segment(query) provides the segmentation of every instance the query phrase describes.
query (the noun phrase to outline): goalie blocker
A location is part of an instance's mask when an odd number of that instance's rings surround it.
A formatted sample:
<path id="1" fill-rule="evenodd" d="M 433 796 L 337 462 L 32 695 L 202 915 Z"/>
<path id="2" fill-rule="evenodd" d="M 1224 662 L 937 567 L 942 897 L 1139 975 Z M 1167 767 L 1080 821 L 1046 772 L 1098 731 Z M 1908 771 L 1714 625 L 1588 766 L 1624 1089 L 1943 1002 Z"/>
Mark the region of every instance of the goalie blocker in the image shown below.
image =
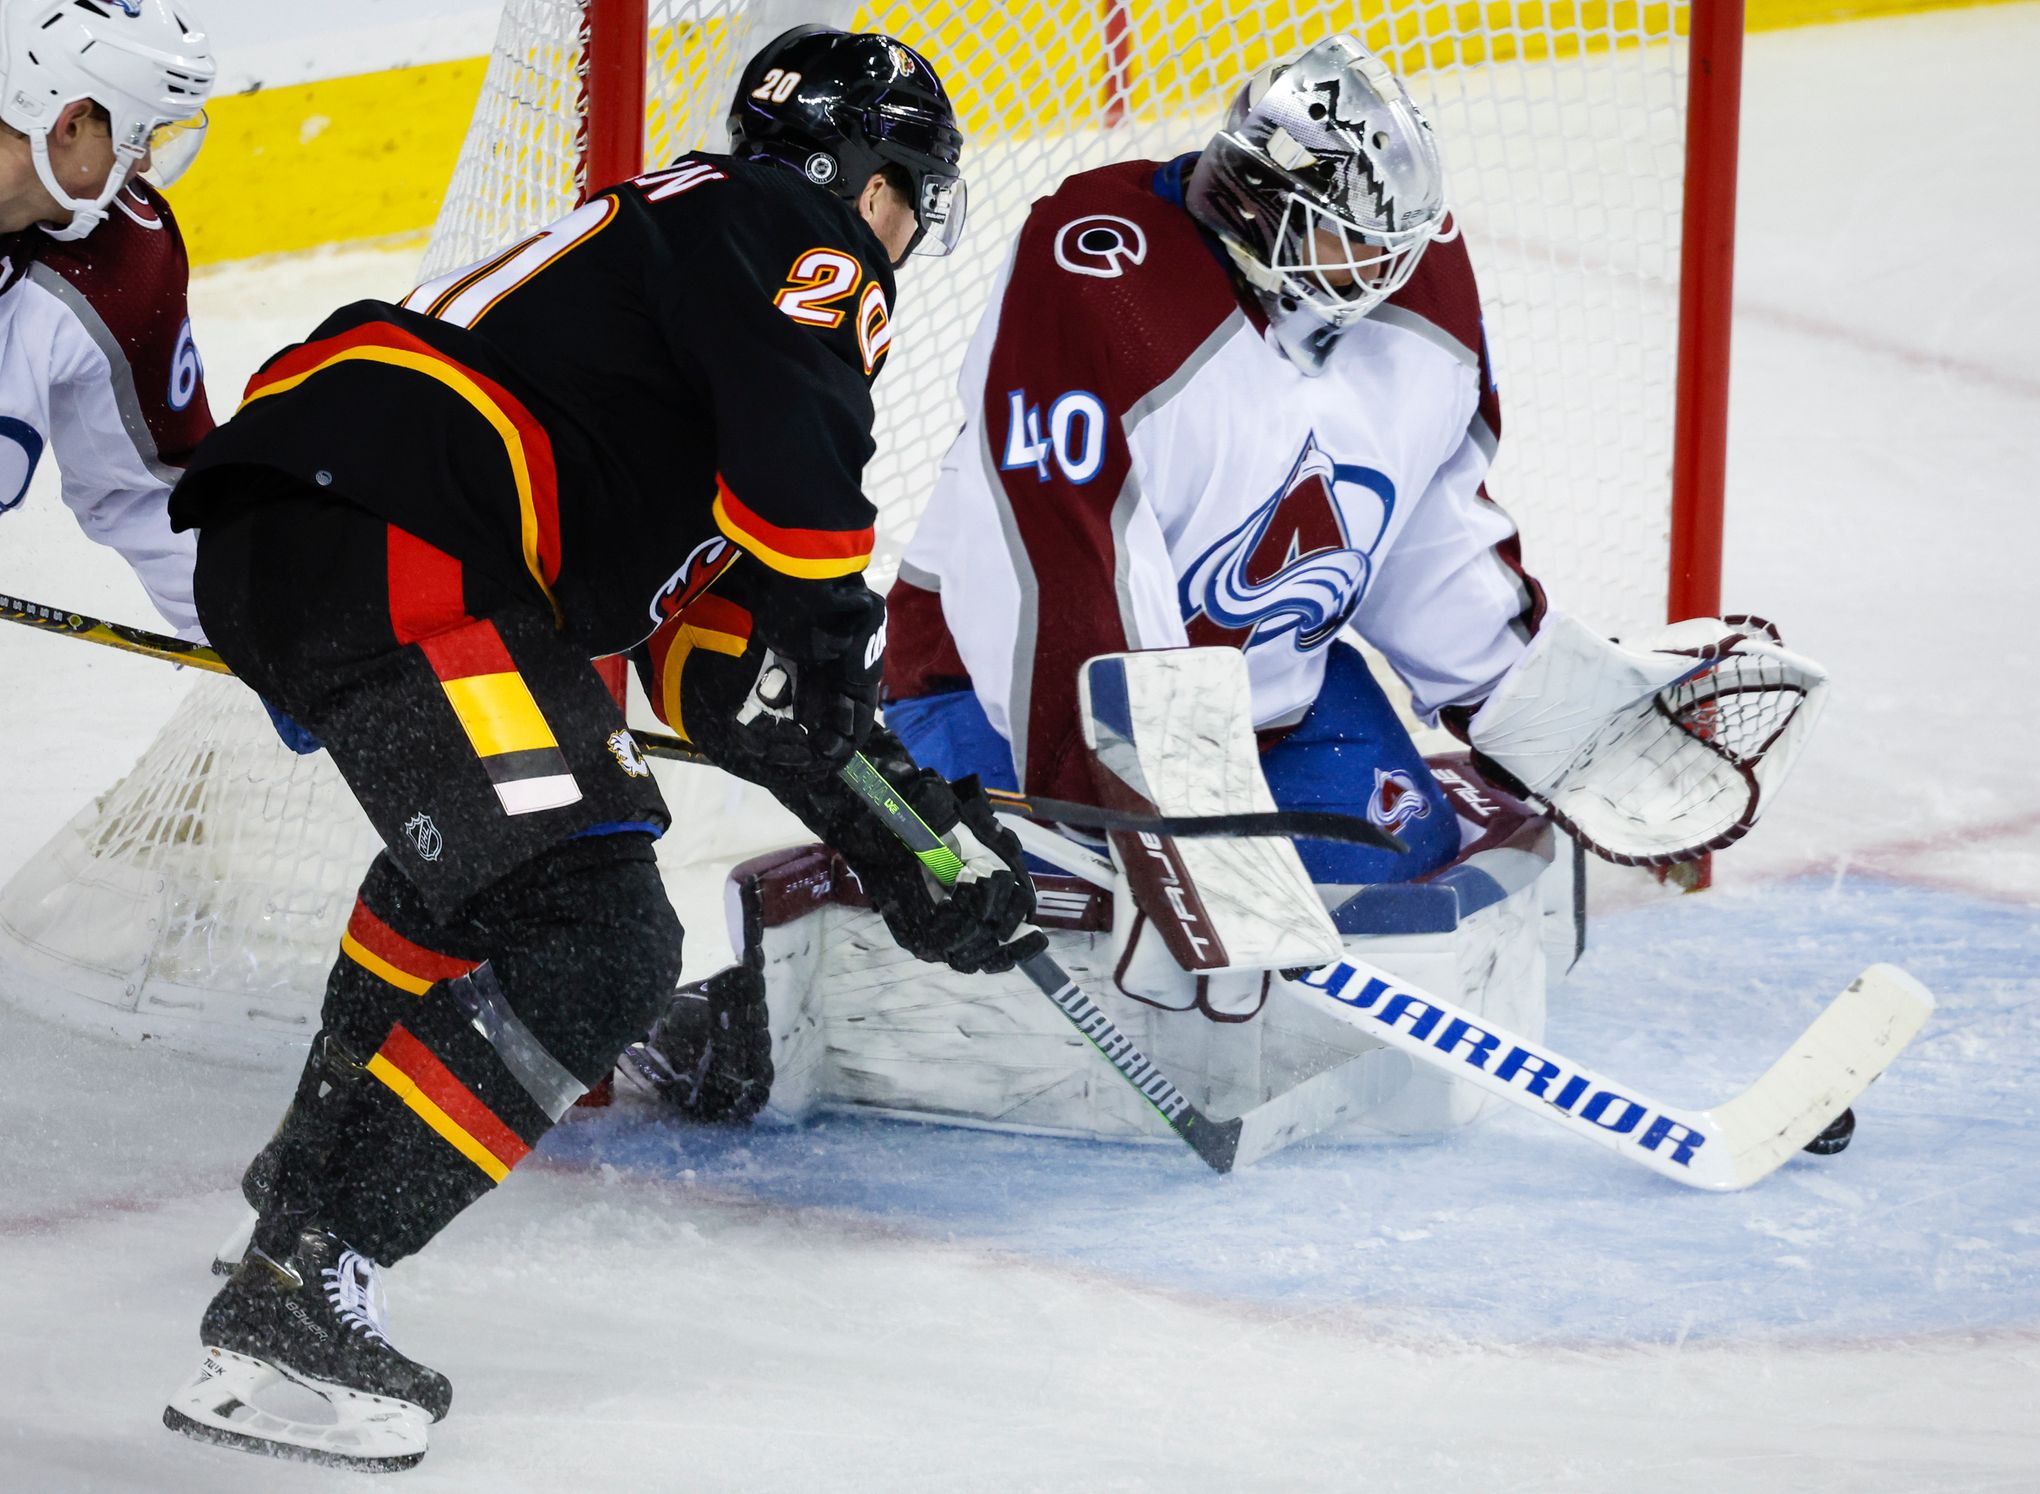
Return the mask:
<path id="1" fill-rule="evenodd" d="M 821 845 L 764 855 L 736 868 L 725 888 L 737 965 L 670 999 L 635 1066 L 682 1112 L 698 1120 L 797 1123 L 826 1110 L 845 1110 L 1026 1132 L 1120 1140 L 1172 1138 L 1158 1114 L 1080 1039 L 1021 973 L 961 976 L 902 953 L 843 861 Z M 1542 1033 L 1546 983 L 1570 967 L 1585 939 L 1575 851 L 1547 818 L 1483 781 L 1463 754 L 1431 761 L 1462 822 L 1463 852 L 1448 866 L 1419 882 L 1365 888 L 1331 911 L 1343 947 L 1525 1035 Z M 1037 918 L 1055 956 L 1120 1028 L 1201 1107 L 1221 1115 L 1241 1114 L 1323 1074 L 1341 1095 L 1326 1111 L 1341 1134 L 1434 1137 L 1469 1123 L 1499 1103 L 1297 1002 L 1272 1003 L 1251 1022 L 1218 1024 L 1128 997 L 1114 980 L 1113 895 L 1077 875 L 1037 876 Z"/>

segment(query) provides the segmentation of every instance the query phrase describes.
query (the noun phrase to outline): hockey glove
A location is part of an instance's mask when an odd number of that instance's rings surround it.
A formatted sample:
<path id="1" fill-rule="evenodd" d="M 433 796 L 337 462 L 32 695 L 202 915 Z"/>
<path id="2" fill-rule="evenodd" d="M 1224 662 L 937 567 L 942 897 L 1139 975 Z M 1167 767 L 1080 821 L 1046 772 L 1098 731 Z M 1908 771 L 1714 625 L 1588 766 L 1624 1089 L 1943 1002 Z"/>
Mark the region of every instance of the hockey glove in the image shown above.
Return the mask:
<path id="1" fill-rule="evenodd" d="M 784 587 L 756 609 L 757 672 L 736 717 L 733 739 L 738 749 L 776 773 L 811 779 L 825 778 L 839 771 L 870 737 L 877 709 L 885 639 L 883 601 L 856 577 Z"/>
<path id="2" fill-rule="evenodd" d="M 954 887 L 944 889 L 871 811 L 845 789 L 834 790 L 827 805 L 824 837 L 849 863 L 897 943 L 917 958 L 968 973 L 1006 971 L 1047 947 L 1046 935 L 1024 926 L 1035 910 L 1034 890 L 1017 837 L 1000 825 L 975 775 L 950 783 L 932 770 L 894 768 L 887 775 L 929 827 L 951 842 L 965 866 Z"/>

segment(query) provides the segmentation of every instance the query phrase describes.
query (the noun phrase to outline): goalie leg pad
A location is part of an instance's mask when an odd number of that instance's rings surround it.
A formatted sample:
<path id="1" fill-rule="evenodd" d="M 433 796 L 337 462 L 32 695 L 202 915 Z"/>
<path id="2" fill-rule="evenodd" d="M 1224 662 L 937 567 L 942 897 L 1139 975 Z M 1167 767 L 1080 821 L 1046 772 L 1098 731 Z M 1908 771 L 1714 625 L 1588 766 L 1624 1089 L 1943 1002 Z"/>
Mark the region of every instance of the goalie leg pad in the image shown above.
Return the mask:
<path id="1" fill-rule="evenodd" d="M 1017 973 L 969 977 L 916 961 L 897 949 L 833 854 L 810 846 L 755 859 L 731 875 L 732 941 L 764 983 L 774 1079 L 763 1119 L 794 1124 L 824 1110 L 847 1109 L 1005 1129 L 1120 1140 L 1169 1138 L 1161 1120 Z M 1489 1109 L 1481 1093 L 1419 1077 L 1409 1058 L 1287 998 L 1272 1000 L 1252 1022 L 1221 1024 L 1131 1001 L 1110 985 L 1114 960 L 1112 895 L 1074 877 L 1038 877 L 1038 915 L 1055 955 L 1118 1027 L 1201 1107 L 1219 1115 L 1237 1115 L 1328 1069 L 1356 1063 L 1354 1137 L 1432 1137 L 1468 1123 Z M 1526 1034 L 1543 1030 L 1545 908 L 1571 852 L 1547 821 L 1474 779 L 1463 758 L 1439 760 L 1438 777 L 1453 784 L 1458 810 L 1482 831 L 1455 864 L 1426 882 L 1369 888 L 1342 906 L 1339 917 L 1352 950 Z M 1561 874 L 1556 897 L 1571 913 L 1570 883 Z"/>

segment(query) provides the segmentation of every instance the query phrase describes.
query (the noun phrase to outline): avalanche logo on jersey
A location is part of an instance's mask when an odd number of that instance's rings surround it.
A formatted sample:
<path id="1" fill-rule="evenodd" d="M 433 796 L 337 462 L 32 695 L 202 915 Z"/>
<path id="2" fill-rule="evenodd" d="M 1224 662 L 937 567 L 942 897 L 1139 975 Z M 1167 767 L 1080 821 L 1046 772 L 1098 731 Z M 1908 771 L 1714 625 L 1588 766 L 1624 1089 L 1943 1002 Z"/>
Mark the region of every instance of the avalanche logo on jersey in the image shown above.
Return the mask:
<path id="1" fill-rule="evenodd" d="M 1367 819 L 1383 830 L 1394 832 L 1412 821 L 1427 817 L 1431 811 L 1431 804 L 1418 787 L 1412 775 L 1402 769 L 1385 769 L 1377 767 L 1374 771 L 1374 791 L 1367 810 Z"/>
<path id="2" fill-rule="evenodd" d="M 1372 553 L 1386 531 L 1395 503 L 1395 486 L 1383 473 L 1366 466 L 1335 463 L 1309 435 L 1283 483 L 1241 525 L 1209 547 L 1187 571 L 1178 588 L 1190 643 L 1251 649 L 1294 634 L 1295 650 L 1305 654 L 1326 644 L 1348 620 L 1363 597 L 1372 574 Z"/>

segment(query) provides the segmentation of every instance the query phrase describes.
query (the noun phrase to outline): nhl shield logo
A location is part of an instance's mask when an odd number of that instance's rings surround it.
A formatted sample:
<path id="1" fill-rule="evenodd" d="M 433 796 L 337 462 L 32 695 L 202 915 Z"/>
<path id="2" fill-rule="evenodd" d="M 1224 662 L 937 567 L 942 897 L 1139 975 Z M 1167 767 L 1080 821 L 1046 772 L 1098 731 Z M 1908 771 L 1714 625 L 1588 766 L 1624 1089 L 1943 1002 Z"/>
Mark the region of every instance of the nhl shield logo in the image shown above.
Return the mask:
<path id="1" fill-rule="evenodd" d="M 641 749 L 628 729 L 618 729 L 607 738 L 608 749 L 624 772 L 634 778 L 650 777 L 651 769 Z"/>
<path id="2" fill-rule="evenodd" d="M 412 841 L 420 856 L 428 862 L 437 862 L 443 850 L 443 839 L 440 831 L 429 815 L 421 811 L 404 824 L 404 832 Z"/>

